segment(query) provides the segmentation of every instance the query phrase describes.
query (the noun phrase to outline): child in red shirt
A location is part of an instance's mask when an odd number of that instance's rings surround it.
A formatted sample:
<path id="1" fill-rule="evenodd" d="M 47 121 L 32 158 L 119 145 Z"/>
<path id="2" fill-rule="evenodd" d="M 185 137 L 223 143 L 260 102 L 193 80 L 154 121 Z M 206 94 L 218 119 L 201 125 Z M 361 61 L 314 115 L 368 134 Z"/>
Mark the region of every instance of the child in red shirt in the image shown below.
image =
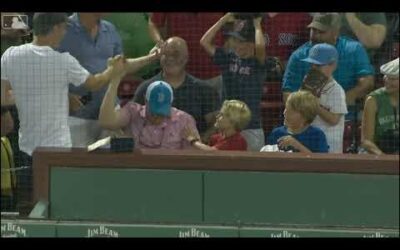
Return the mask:
<path id="1" fill-rule="evenodd" d="M 243 102 L 238 100 L 226 100 L 223 104 L 221 109 L 218 115 L 216 122 L 214 126 L 220 131 L 212 136 L 211 136 L 209 145 L 202 143 L 198 137 L 188 129 L 186 129 L 186 139 L 191 143 L 193 147 L 203 150 L 238 150 L 247 151 L 247 144 L 245 139 L 240 133 L 248 124 L 250 120 L 251 116 L 251 112 L 247 105 Z"/>

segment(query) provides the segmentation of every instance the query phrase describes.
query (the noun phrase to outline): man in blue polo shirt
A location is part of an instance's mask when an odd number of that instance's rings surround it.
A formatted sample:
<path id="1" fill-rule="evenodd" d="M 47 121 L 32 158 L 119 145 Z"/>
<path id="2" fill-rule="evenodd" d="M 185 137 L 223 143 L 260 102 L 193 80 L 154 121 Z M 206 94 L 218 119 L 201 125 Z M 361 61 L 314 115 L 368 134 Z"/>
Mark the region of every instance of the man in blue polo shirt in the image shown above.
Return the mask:
<path id="1" fill-rule="evenodd" d="M 122 53 L 122 46 L 121 39 L 114 26 L 107 21 L 100 19 L 105 15 L 102 13 L 74 13 L 70 18 L 70 25 L 58 49 L 61 52 L 68 52 L 77 59 L 82 66 L 92 74 L 95 74 L 103 71 L 107 66 L 107 62 L 108 58 L 113 57 Z M 72 114 L 75 116 L 85 119 L 97 120 L 100 106 L 106 90 L 106 87 L 96 92 L 92 93 L 91 100 L 84 106 Z M 80 96 L 84 96 L 90 94 L 86 90 L 80 87 L 76 88 L 70 86 L 70 93 L 76 94 Z"/>
<path id="2" fill-rule="evenodd" d="M 352 120 L 354 117 L 355 105 L 356 99 L 362 98 L 372 90 L 374 78 L 373 79 L 374 71 L 365 49 L 360 42 L 348 38 L 339 36 L 340 26 L 340 15 L 336 13 L 326 13 L 315 15 L 312 22 L 308 26 L 310 29 L 310 41 L 306 43 L 299 48 L 291 55 L 286 68 L 283 80 L 282 87 L 284 102 L 290 93 L 297 91 L 300 87 L 304 77 L 309 70 L 311 65 L 301 60 L 308 58 L 308 53 L 312 46 L 318 43 L 327 43 L 335 46 L 339 56 L 337 64 L 337 68 L 333 75 L 337 82 L 342 86 L 346 93 L 346 101 L 349 112 L 346 118 Z"/>
<path id="3" fill-rule="evenodd" d="M 62 41 L 58 49 L 61 52 L 68 52 L 79 61 L 82 66 L 92 74 L 102 72 L 107 68 L 108 58 L 122 54 L 122 44 L 121 39 L 113 24 L 101 18 L 105 17 L 105 13 L 74 13 L 70 18 L 70 24 Z M 73 147 L 84 147 L 98 139 L 101 135 L 102 131 L 97 121 L 101 104 L 107 89 L 106 87 L 90 94 L 84 89 L 79 87 L 75 87 L 70 85 L 69 88 L 70 98 L 70 108 L 72 103 L 78 103 L 76 109 L 71 112 L 72 117 L 69 117 L 69 124 L 71 133 Z M 149 64 L 159 59 L 160 54 L 157 52 L 142 57 L 126 59 L 126 69 L 127 73 L 132 73 Z M 76 96 L 88 96 L 88 102 L 84 105 L 79 105 L 79 101 L 76 101 Z"/>

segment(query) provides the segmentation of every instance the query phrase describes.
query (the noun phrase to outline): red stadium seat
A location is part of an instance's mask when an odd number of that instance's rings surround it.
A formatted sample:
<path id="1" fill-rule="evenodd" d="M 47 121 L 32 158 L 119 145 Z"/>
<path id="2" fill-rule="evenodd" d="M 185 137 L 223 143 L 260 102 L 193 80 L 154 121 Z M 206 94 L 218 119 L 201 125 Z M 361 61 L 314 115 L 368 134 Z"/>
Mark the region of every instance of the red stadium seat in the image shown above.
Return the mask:
<path id="1" fill-rule="evenodd" d="M 282 125 L 282 115 L 284 108 L 283 102 L 282 101 L 281 82 L 265 82 L 263 88 L 262 102 L 260 103 L 261 113 L 262 125 L 266 136 L 271 132 L 273 128 Z"/>
<path id="2" fill-rule="evenodd" d="M 346 121 L 345 124 L 344 132 L 343 137 L 343 153 L 357 153 L 361 140 L 361 124 L 357 123 L 357 125 L 355 125 L 353 121 Z"/>
<path id="3" fill-rule="evenodd" d="M 134 94 L 136 89 L 142 81 L 140 80 L 123 79 L 120 84 L 118 88 L 118 97 L 120 100 L 120 106 L 122 107 L 129 101 L 133 98 Z"/>

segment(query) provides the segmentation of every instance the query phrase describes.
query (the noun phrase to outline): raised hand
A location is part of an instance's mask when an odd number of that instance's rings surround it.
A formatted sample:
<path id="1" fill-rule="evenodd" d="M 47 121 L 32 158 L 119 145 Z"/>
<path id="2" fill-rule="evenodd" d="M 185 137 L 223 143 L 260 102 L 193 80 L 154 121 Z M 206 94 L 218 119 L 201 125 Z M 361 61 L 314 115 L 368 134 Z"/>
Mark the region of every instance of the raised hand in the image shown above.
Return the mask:
<path id="1" fill-rule="evenodd" d="M 299 145 L 299 143 L 295 138 L 290 135 L 286 135 L 288 136 L 284 136 L 278 139 L 278 146 L 281 148 L 289 148 L 287 147 L 292 146 L 294 148 L 298 149 Z"/>
<path id="2" fill-rule="evenodd" d="M 108 61 L 108 68 L 109 66 L 112 70 L 111 77 L 114 78 L 122 78 L 126 73 L 126 66 L 127 66 L 125 57 L 121 56 L 123 55 L 118 55 L 113 58 L 109 58 Z"/>
<path id="3" fill-rule="evenodd" d="M 235 18 L 232 12 L 229 12 L 227 13 L 221 18 L 224 23 L 234 22 L 235 20 Z"/>

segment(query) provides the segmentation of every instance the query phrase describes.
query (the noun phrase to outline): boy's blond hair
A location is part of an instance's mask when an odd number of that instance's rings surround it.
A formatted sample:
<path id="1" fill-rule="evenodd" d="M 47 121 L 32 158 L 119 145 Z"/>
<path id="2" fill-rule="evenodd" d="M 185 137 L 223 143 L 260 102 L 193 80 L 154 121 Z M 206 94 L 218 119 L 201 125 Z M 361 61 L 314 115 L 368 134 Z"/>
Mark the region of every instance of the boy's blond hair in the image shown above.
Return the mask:
<path id="1" fill-rule="evenodd" d="M 229 119 L 236 130 L 242 130 L 247 126 L 250 121 L 251 117 L 251 112 L 247 105 L 243 102 L 238 100 L 225 100 L 221 108 L 220 112 Z"/>
<path id="2" fill-rule="evenodd" d="M 287 100 L 286 105 L 286 106 L 290 106 L 294 111 L 299 112 L 304 119 L 305 119 L 308 124 L 311 124 L 314 120 L 317 115 L 317 113 L 319 106 L 319 101 L 314 95 L 307 91 L 298 91 L 290 94 Z"/>

